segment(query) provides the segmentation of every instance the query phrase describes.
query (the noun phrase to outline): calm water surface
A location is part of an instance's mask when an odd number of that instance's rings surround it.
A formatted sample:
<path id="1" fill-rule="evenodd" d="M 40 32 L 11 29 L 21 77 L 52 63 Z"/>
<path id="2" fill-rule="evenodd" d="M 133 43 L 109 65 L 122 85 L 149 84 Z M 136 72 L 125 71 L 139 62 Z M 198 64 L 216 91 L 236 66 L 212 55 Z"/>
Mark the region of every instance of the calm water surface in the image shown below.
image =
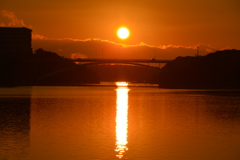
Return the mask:
<path id="1" fill-rule="evenodd" d="M 154 88 L 136 88 L 98 87 L 17 87 L 15 88 L 0 88 L 0 160 L 110 160 L 117 159 L 152 160 L 240 160 L 240 91 L 189 90 L 170 90 Z"/>

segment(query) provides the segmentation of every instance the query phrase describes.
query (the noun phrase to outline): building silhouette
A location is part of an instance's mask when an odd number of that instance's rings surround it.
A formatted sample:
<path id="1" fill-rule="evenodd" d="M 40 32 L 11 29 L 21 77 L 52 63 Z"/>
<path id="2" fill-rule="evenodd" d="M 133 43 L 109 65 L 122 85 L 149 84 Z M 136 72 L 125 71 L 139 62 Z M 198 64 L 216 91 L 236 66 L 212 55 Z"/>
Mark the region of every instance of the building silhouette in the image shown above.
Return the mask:
<path id="1" fill-rule="evenodd" d="M 30 56 L 32 53 L 32 30 L 24 27 L 0 27 L 0 57 L 5 56 L 24 57 L 22 58 Z"/>

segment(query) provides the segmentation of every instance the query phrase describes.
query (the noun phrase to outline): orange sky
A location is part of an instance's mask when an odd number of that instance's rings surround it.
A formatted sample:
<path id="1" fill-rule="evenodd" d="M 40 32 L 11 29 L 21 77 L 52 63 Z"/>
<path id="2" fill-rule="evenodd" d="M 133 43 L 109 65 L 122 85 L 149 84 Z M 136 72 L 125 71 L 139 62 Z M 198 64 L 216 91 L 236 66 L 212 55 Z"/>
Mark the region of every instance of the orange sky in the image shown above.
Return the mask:
<path id="1" fill-rule="evenodd" d="M 240 49 L 240 0 L 204 0 L 200 1 L 184 0 L 100 0 L 33 0 L 0 0 L 0 26 L 25 26 L 32 29 L 34 33 L 43 36 L 47 39 L 54 39 L 56 40 L 66 38 L 81 40 L 90 39 L 88 38 L 110 41 L 114 43 L 120 43 L 130 45 L 140 44 L 142 42 L 147 45 L 157 47 L 165 45 L 191 47 L 196 48 L 197 44 L 207 46 L 216 50 L 220 49 L 229 48 Z M 124 26 L 129 28 L 131 35 L 127 40 L 121 40 L 116 36 L 116 32 L 119 26 Z M 41 47 L 39 42 L 34 40 L 34 46 Z M 57 52 L 53 46 L 46 46 L 46 49 L 52 48 L 52 50 Z M 57 46 L 58 50 L 63 50 L 61 46 Z M 87 55 L 76 49 L 74 52 L 80 52 Z M 180 51 L 178 54 L 181 55 Z"/>

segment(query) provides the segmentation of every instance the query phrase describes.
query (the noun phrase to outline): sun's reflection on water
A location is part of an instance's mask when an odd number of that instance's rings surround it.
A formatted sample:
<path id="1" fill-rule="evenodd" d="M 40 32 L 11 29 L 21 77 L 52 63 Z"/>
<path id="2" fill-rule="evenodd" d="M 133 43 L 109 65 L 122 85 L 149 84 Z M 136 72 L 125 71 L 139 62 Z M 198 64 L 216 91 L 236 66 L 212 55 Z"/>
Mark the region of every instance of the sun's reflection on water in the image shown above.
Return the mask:
<path id="1" fill-rule="evenodd" d="M 122 158 L 124 153 L 128 150 L 127 146 L 128 140 L 127 142 L 128 126 L 128 95 L 129 89 L 126 87 L 121 87 L 119 86 L 116 90 L 117 94 L 116 109 L 116 148 L 115 150 L 117 153 L 116 157 Z"/>

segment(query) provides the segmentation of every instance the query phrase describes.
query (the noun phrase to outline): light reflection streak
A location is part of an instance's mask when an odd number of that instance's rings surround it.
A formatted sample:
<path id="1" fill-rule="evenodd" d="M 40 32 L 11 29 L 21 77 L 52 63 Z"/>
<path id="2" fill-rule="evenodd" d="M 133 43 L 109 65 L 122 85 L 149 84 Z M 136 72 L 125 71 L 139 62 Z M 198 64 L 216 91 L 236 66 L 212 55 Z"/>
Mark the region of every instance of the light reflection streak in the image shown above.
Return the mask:
<path id="1" fill-rule="evenodd" d="M 129 89 L 126 87 L 118 87 L 117 91 L 116 89 L 117 94 L 116 109 L 116 148 L 115 150 L 117 153 L 116 157 L 122 158 L 124 153 L 128 150 L 127 146 L 128 140 L 127 142 L 128 126 L 128 93 Z"/>

